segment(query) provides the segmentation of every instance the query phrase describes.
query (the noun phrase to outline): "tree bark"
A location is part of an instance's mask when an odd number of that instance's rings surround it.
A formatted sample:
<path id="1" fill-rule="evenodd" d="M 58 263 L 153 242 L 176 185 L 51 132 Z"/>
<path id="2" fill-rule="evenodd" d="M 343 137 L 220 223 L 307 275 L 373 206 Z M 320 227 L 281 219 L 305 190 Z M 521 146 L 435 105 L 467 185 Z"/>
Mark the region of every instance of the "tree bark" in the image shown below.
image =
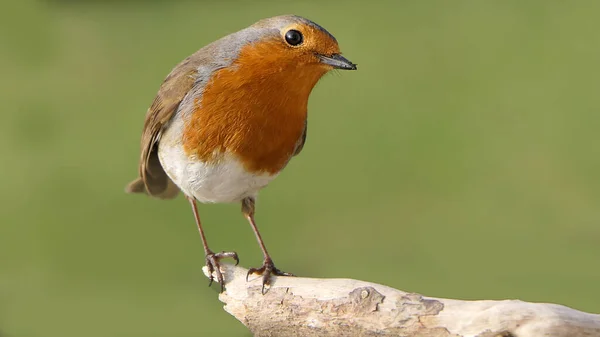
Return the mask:
<path id="1" fill-rule="evenodd" d="M 351 279 L 321 279 L 294 277 L 272 277 L 272 285 L 262 294 L 261 277 L 252 274 L 246 282 L 247 269 L 227 264 L 221 266 L 225 280 L 225 291 L 218 296 L 225 305 L 224 309 L 239 320 L 256 336 L 280 336 L 284 337 L 303 336 L 394 336 L 411 337 L 415 336 L 456 337 L 600 337 L 600 315 L 582 312 L 557 304 L 530 303 L 517 300 L 493 301 L 489 300 L 469 301 L 435 298 L 405 292 L 382 285 Z M 207 269 L 203 270 L 208 277 Z"/>

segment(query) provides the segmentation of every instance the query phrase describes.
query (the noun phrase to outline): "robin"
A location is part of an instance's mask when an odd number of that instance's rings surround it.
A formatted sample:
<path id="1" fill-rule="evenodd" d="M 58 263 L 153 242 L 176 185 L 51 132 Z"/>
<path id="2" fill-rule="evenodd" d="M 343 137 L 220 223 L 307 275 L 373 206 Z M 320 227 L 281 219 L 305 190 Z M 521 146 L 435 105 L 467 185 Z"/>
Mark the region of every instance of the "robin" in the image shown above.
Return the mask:
<path id="1" fill-rule="evenodd" d="M 209 248 L 201 223 L 196 203 L 224 203 L 241 202 L 242 213 L 251 225 L 264 257 L 262 267 L 249 269 L 248 274 L 262 274 L 263 292 L 272 275 L 293 276 L 276 268 L 264 244 L 254 219 L 257 194 L 283 170 L 292 157 L 300 153 L 306 140 L 307 124 L 307 106 L 310 93 L 321 77 L 333 69 L 356 70 L 357 66 L 342 56 L 336 38 L 318 24 L 300 16 L 278 16 L 265 19 L 205 46 L 178 64 L 165 79 L 146 115 L 141 140 L 141 155 L 139 165 L 139 177 L 126 187 L 128 193 L 143 193 L 162 199 L 175 198 L 180 189 L 190 203 L 204 248 L 206 265 L 211 274 L 215 272 L 222 291 L 224 282 L 219 264 L 220 260 L 227 257 L 239 262 L 236 252 L 214 252 Z"/>

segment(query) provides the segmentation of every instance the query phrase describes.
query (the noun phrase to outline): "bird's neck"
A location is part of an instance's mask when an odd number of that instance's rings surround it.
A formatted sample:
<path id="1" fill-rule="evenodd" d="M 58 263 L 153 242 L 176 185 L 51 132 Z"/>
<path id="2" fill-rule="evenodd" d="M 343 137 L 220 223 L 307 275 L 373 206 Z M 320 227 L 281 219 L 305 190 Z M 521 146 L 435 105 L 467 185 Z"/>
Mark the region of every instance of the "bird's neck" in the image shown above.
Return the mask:
<path id="1" fill-rule="evenodd" d="M 250 64 L 244 64 L 234 68 L 225 68 L 216 72 L 203 91 L 202 97 L 196 103 L 196 107 L 186 127 L 184 146 L 187 152 L 205 161 L 218 160 L 219 155 L 228 152 L 237 156 L 248 170 L 252 172 L 274 174 L 283 169 L 291 157 L 302 134 L 306 123 L 308 99 L 312 89 L 323 74 L 320 70 L 310 69 L 306 72 L 300 67 L 261 69 Z"/>

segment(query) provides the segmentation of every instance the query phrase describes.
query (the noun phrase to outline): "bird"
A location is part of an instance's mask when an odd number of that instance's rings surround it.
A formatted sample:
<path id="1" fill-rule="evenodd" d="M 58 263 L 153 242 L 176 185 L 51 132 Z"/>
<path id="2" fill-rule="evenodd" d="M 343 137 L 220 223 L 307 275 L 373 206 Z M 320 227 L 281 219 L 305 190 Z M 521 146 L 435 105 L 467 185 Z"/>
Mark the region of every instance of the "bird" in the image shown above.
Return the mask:
<path id="1" fill-rule="evenodd" d="M 271 275 L 294 276 L 277 268 L 266 248 L 255 221 L 255 210 L 258 193 L 280 174 L 292 158 L 302 151 L 307 137 L 307 109 L 309 97 L 317 82 L 327 73 L 333 70 L 356 70 L 357 66 L 342 55 L 336 38 L 324 28 L 311 20 L 297 15 L 281 15 L 260 20 L 249 26 L 206 45 L 177 64 L 165 78 L 146 114 L 141 137 L 138 177 L 126 186 L 126 193 L 141 193 L 160 199 L 174 199 L 181 191 L 190 204 L 204 249 L 206 267 L 211 275 L 209 285 L 213 282 L 213 273 L 224 292 L 224 278 L 220 268 L 220 259 L 231 258 L 239 263 L 238 254 L 232 251 L 214 252 L 209 248 L 196 204 L 240 203 L 242 213 L 251 226 L 263 255 L 263 265 L 258 268 L 250 268 L 247 275 L 257 274 L 262 276 L 262 289 L 270 285 Z"/>

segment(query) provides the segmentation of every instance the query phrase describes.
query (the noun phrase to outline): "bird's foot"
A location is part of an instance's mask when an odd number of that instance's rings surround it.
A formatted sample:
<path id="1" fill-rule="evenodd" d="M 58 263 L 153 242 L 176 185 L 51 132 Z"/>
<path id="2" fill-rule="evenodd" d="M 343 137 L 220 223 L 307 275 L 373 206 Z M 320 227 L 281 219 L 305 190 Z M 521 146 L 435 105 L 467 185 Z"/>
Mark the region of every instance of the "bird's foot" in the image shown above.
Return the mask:
<path id="1" fill-rule="evenodd" d="M 270 286 L 270 279 L 271 275 L 282 276 L 296 276 L 290 273 L 284 272 L 276 268 L 271 258 L 265 258 L 263 265 L 259 268 L 250 268 L 247 274 L 246 281 L 248 281 L 248 277 L 252 274 L 257 274 L 262 275 L 262 294 L 265 294 L 265 286 Z"/>
<path id="2" fill-rule="evenodd" d="M 206 263 L 210 277 L 209 287 L 211 286 L 214 280 L 213 273 L 214 271 L 216 274 L 217 281 L 221 286 L 221 292 L 225 291 L 224 290 L 224 280 L 223 275 L 220 269 L 220 265 L 219 261 L 223 258 L 232 258 L 236 261 L 236 265 L 240 262 L 237 253 L 233 252 L 227 252 L 223 251 L 218 253 L 213 253 L 212 251 L 208 250 L 205 257 Z"/>

